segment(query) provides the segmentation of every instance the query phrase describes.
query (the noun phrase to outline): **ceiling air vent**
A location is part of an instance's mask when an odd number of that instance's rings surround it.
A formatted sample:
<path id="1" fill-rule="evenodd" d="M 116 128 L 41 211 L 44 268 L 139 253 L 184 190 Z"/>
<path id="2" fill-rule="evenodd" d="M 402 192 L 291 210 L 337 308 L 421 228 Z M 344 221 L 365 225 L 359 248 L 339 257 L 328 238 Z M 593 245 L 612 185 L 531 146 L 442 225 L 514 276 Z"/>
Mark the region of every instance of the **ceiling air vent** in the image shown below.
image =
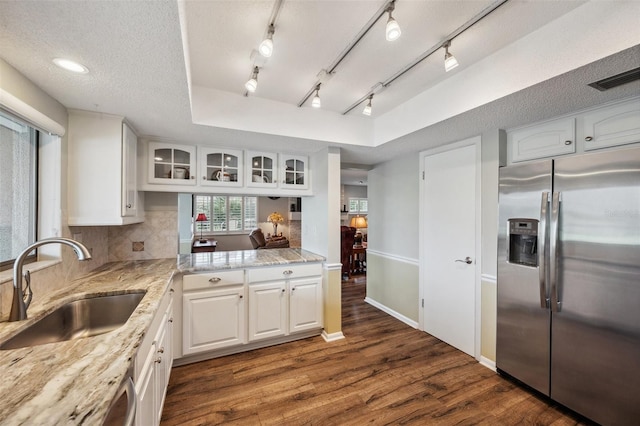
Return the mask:
<path id="1" fill-rule="evenodd" d="M 598 81 L 588 84 L 590 86 L 596 89 L 601 91 L 605 91 L 615 87 L 635 81 L 640 79 L 640 67 L 639 67 Z"/>

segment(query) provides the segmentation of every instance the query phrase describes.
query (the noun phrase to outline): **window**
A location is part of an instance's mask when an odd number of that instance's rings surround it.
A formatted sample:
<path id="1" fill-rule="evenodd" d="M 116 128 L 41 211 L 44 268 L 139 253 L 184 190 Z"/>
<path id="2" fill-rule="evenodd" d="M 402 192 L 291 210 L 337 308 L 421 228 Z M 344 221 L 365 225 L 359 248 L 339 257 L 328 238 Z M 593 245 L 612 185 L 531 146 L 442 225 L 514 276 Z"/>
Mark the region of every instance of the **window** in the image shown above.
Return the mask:
<path id="1" fill-rule="evenodd" d="M 197 233 L 203 232 L 216 234 L 227 233 L 238 233 L 247 232 L 257 227 L 257 197 L 241 196 L 194 195 L 194 218 L 199 213 L 204 213 L 208 221 L 196 222 L 196 229 Z"/>
<path id="2" fill-rule="evenodd" d="M 15 117 L 0 110 L 0 207 L 0 262 L 0 270 L 11 268 L 13 261 L 22 250 L 35 241 L 36 235 L 37 201 L 37 165 L 38 131 Z M 36 257 L 34 252 L 32 260 Z"/>
<path id="3" fill-rule="evenodd" d="M 364 214 L 368 213 L 368 200 L 365 198 L 349 198 L 349 213 L 354 214 Z"/>

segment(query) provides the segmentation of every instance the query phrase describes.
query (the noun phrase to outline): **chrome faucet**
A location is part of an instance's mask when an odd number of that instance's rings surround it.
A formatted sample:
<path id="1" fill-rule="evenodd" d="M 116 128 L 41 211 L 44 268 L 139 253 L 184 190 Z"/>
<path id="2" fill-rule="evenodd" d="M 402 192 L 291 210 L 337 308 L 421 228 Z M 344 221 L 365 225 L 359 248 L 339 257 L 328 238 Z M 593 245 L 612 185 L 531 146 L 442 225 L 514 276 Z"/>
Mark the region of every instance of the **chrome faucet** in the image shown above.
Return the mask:
<path id="1" fill-rule="evenodd" d="M 30 274 L 28 270 L 24 275 L 27 284 L 28 296 L 26 300 L 22 284 L 22 270 L 25 259 L 32 250 L 43 245 L 55 243 L 60 244 L 67 245 L 73 248 L 79 260 L 83 261 L 91 259 L 92 257 L 88 249 L 83 244 L 71 239 L 58 237 L 60 238 L 49 238 L 38 241 L 30 245 L 19 254 L 14 263 L 13 274 L 13 286 L 14 288 L 12 305 L 10 313 L 9 321 L 17 321 L 27 319 L 27 311 L 32 299 L 32 293 L 30 285 Z"/>

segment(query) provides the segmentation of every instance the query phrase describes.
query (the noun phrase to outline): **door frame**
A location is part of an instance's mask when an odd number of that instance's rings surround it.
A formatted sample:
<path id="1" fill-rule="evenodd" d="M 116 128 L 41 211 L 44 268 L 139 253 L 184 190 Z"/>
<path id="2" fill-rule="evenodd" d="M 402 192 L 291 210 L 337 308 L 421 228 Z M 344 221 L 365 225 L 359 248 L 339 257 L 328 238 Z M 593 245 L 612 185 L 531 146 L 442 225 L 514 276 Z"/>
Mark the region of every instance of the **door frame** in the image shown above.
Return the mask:
<path id="1" fill-rule="evenodd" d="M 418 309 L 419 315 L 418 330 L 425 331 L 423 301 L 425 297 L 426 275 L 425 255 L 426 251 L 425 226 L 425 212 L 424 208 L 425 196 L 425 158 L 445 152 L 469 146 L 475 146 L 476 165 L 475 188 L 476 201 L 475 210 L 475 248 L 476 252 L 474 266 L 474 297 L 475 301 L 474 326 L 474 356 L 479 362 L 481 353 L 481 278 L 482 260 L 481 255 L 482 239 L 482 182 L 481 136 L 476 136 L 443 146 L 420 152 L 420 164 L 421 176 L 419 184 L 419 268 L 419 292 Z"/>

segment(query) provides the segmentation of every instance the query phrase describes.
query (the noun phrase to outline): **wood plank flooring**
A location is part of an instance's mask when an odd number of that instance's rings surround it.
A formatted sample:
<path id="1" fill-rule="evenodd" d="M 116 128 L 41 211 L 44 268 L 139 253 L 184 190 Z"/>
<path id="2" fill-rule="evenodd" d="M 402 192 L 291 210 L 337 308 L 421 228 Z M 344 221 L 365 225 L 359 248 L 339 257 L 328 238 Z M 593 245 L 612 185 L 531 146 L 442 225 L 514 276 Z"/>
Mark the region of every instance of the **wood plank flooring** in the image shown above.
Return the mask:
<path id="1" fill-rule="evenodd" d="M 408 326 L 364 302 L 365 282 L 363 278 L 356 278 L 343 283 L 343 340 L 327 343 L 321 337 L 317 337 L 174 368 L 172 372 L 161 425 L 364 425 L 455 425 L 584 425 L 589 423 L 517 386 L 477 363 L 473 358 L 429 335 Z"/>

